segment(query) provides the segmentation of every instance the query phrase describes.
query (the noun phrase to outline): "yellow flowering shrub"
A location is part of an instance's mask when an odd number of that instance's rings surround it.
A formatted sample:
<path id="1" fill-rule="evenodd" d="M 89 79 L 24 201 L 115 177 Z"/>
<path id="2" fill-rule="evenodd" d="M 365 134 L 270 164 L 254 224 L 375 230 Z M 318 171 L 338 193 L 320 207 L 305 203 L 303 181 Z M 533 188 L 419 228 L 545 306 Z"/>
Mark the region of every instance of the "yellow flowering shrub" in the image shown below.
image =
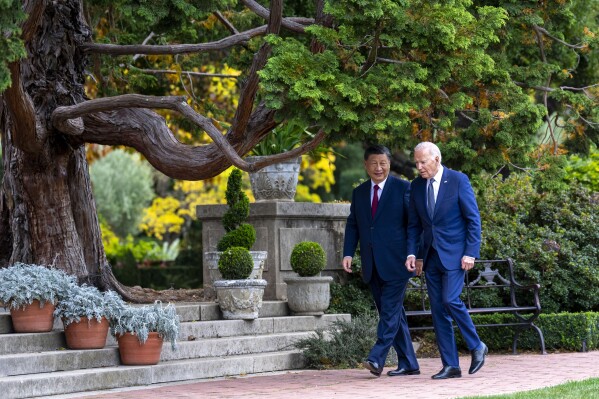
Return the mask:
<path id="1" fill-rule="evenodd" d="M 162 241 L 165 234 L 176 234 L 180 233 L 183 224 L 185 220 L 181 215 L 181 202 L 175 198 L 169 196 L 167 197 L 158 197 L 154 199 L 150 207 L 144 209 L 143 213 L 143 217 L 139 227 L 143 231 L 149 236 L 153 236 Z"/>
<path id="2" fill-rule="evenodd" d="M 160 197 L 155 199 L 150 207 L 144 209 L 144 216 L 140 227 L 144 233 L 162 240 L 164 235 L 168 233 L 179 233 L 185 220 L 196 220 L 196 209 L 198 205 L 215 204 L 224 204 L 228 176 L 231 174 L 231 167 L 219 175 L 211 179 L 200 181 L 175 181 L 174 188 L 175 196 L 183 199 L 179 200 L 173 197 Z M 243 178 L 244 191 L 251 201 L 255 200 L 250 188 L 248 175 L 244 173 Z"/>
<path id="3" fill-rule="evenodd" d="M 336 168 L 334 164 L 336 158 L 332 150 L 325 153 L 323 152 L 319 158 L 313 158 L 306 155 L 302 157 L 300 172 L 295 200 L 301 202 L 323 202 L 318 194 L 309 191 L 314 190 L 322 187 L 326 192 L 330 192 L 332 186 L 335 182 L 334 172 Z"/>

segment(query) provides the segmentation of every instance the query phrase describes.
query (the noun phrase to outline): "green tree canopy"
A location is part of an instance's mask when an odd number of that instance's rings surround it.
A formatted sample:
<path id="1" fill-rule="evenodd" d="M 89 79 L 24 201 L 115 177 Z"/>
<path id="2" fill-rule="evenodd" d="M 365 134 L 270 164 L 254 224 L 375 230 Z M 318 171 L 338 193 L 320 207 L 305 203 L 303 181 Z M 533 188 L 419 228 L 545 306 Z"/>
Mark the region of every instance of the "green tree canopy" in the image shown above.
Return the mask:
<path id="1" fill-rule="evenodd" d="M 87 164 L 86 144 L 127 146 L 141 153 L 155 168 L 173 179 L 208 180 L 233 165 L 248 172 L 313 150 L 325 139 L 378 141 L 395 148 L 410 148 L 421 139 L 440 143 L 446 164 L 469 172 L 482 169 L 496 171 L 507 166 L 547 168 L 546 157 L 568 150 L 586 152 L 598 138 L 598 1 L 589 0 L 534 1 L 530 0 L 269 0 L 118 0 L 0 1 L 0 128 L 4 173 L 0 195 L 0 266 L 13 262 L 56 264 L 83 280 L 97 278 L 96 284 L 115 289 L 129 300 L 140 300 L 115 282 L 103 250 Z M 313 137 L 293 150 L 250 163 L 243 157 L 283 121 L 304 125 Z M 236 79 L 237 87 L 215 94 L 210 88 L 215 79 Z M 178 130 L 191 132 L 184 140 Z"/>

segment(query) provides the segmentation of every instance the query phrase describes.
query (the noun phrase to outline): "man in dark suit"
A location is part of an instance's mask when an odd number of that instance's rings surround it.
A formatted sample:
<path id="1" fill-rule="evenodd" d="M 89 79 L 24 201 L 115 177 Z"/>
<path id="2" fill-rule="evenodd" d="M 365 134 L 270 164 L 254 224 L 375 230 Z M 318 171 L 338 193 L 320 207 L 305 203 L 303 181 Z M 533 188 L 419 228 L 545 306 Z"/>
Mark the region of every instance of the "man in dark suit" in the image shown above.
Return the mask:
<path id="1" fill-rule="evenodd" d="M 343 267 L 346 272 L 351 273 L 352 259 L 359 241 L 362 264 L 362 278 L 370 287 L 379 315 L 379 321 L 377 329 L 377 340 L 364 363 L 365 368 L 377 377 L 381 375 L 390 347 L 394 347 L 398 355 L 398 368 L 387 373 L 391 376 L 414 375 L 420 373 L 406 319 L 403 303 L 408 281 L 414 274 L 402 266 L 407 253 L 406 249 L 409 195 L 409 182 L 389 175 L 391 154 L 386 147 L 377 145 L 367 148 L 364 154 L 364 165 L 370 179 L 353 190 L 351 205 L 345 231 Z"/>
<path id="2" fill-rule="evenodd" d="M 414 159 L 420 176 L 412 181 L 409 211 L 408 240 L 408 255 L 405 265 L 409 272 L 416 270 L 415 256 L 420 243 L 427 286 L 436 338 L 444 369 L 431 377 L 435 379 L 457 378 L 461 376 L 452 320 L 455 321 L 472 355 L 472 360 L 469 373 L 474 374 L 483 366 L 488 350 L 486 346 L 480 339 L 470 316 L 460 297 L 464 283 L 464 273 L 473 268 L 475 258 L 479 256 L 481 237 L 481 227 L 480 216 L 474 193 L 467 176 L 442 166 L 440 149 L 434 143 L 422 142 L 415 147 Z"/>

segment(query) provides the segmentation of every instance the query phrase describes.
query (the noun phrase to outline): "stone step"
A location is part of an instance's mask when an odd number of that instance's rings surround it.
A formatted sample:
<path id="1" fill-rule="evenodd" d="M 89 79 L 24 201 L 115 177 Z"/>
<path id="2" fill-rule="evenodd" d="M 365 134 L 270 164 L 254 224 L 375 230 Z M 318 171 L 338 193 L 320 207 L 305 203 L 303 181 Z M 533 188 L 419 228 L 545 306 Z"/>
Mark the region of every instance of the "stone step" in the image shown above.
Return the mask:
<path id="1" fill-rule="evenodd" d="M 318 317 L 310 316 L 294 316 L 259 318 L 251 321 L 241 320 L 218 320 L 181 323 L 179 338 L 181 342 L 202 338 L 217 338 L 252 335 L 273 334 L 291 332 L 313 331 L 319 328 L 325 328 L 331 323 L 338 319 L 349 320 L 350 315 L 326 314 Z M 53 331 L 46 333 L 24 333 L 0 334 L 0 355 L 62 350 L 66 347 L 63 331 Z M 116 345 L 115 339 L 109 335 L 107 341 L 107 346 Z"/>
<path id="2" fill-rule="evenodd" d="M 200 302 L 198 303 L 179 303 L 175 304 L 181 322 L 220 320 L 222 319 L 222 314 L 217 303 L 211 302 Z M 259 314 L 260 318 L 273 317 L 281 317 L 290 315 L 289 310 L 285 301 L 263 301 L 262 307 Z M 13 332 L 10 313 L 2 308 L 0 311 L 0 334 L 7 334 Z M 60 319 L 54 319 L 54 330 L 63 330 L 63 325 Z M 137 307 L 142 305 L 133 305 Z"/>
<path id="3" fill-rule="evenodd" d="M 304 364 L 301 354 L 295 350 L 277 352 L 184 360 L 166 361 L 154 366 L 120 366 L 33 374 L 5 377 L 0 377 L 0 391 L 3 399 L 13 399 L 45 396 L 137 386 L 145 386 L 153 384 L 198 379 L 240 375 L 302 368 Z"/>
<path id="4" fill-rule="evenodd" d="M 293 349 L 293 344 L 299 340 L 312 336 L 313 332 L 299 332 L 253 336 L 202 339 L 180 342 L 176 350 L 172 349 L 170 344 L 164 343 L 161 355 L 161 362 L 177 360 L 194 359 L 283 351 Z M 22 353 L 2 356 L 0 364 L 0 377 L 73 370 L 116 366 L 121 365 L 117 346 L 110 346 L 96 350 L 68 350 L 50 351 L 38 353 Z"/>

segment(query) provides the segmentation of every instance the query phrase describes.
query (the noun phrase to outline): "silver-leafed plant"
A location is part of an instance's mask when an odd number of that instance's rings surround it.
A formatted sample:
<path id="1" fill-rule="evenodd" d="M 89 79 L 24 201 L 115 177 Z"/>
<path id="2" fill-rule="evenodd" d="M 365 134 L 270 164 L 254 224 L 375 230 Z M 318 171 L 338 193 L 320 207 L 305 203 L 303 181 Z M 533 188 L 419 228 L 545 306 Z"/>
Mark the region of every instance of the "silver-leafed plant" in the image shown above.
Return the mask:
<path id="1" fill-rule="evenodd" d="M 115 317 L 111 320 L 110 332 L 115 336 L 129 334 L 135 334 L 141 344 L 147 341 L 150 332 L 155 332 L 166 341 L 170 341 L 172 348 L 176 350 L 176 344 L 179 331 L 180 322 L 179 317 L 174 306 L 171 304 L 164 306 L 161 301 L 157 301 L 152 305 L 148 305 L 139 307 L 127 306 Z"/>
<path id="2" fill-rule="evenodd" d="M 57 303 L 54 315 L 61 318 L 66 326 L 72 323 L 79 322 L 83 316 L 89 320 L 96 319 L 99 323 L 103 317 L 109 320 L 116 318 L 125 308 L 126 304 L 116 292 L 112 291 L 100 292 L 96 287 L 85 285 L 80 286 L 73 286 L 66 296 Z"/>
<path id="3" fill-rule="evenodd" d="M 75 278 L 58 269 L 33 264 L 15 263 L 14 265 L 0 269 L 0 302 L 11 309 L 19 309 L 31 304 L 35 300 L 40 301 L 40 307 L 43 307 L 46 302 L 51 303 L 55 303 L 66 296 L 76 285 Z"/>

